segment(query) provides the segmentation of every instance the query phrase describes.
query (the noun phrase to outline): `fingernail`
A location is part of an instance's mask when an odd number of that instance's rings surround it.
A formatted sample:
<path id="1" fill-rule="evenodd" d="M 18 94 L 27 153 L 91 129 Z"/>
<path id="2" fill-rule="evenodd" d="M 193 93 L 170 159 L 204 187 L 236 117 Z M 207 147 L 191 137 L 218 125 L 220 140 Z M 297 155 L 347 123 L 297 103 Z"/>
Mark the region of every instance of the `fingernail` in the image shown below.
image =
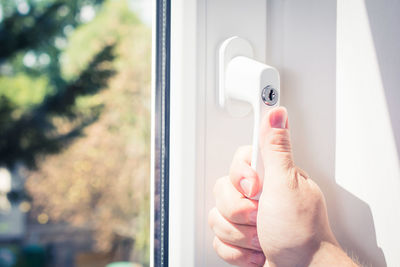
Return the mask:
<path id="1" fill-rule="evenodd" d="M 246 197 L 249 197 L 251 192 L 251 182 L 247 179 L 243 178 L 240 182 L 240 185 Z"/>
<path id="2" fill-rule="evenodd" d="M 271 111 L 272 113 L 269 118 L 270 120 L 270 126 L 273 128 L 279 128 L 284 129 L 286 128 L 287 114 L 286 110 L 282 108 L 278 109 Z"/>
<path id="3" fill-rule="evenodd" d="M 257 235 L 255 235 L 251 241 L 252 242 L 252 246 L 254 246 L 256 248 L 261 248 L 259 240 Z"/>
<path id="4" fill-rule="evenodd" d="M 249 216 L 249 221 L 252 223 L 256 224 L 257 222 L 257 211 L 252 211 Z"/>
<path id="5" fill-rule="evenodd" d="M 250 262 L 255 264 L 261 266 L 265 263 L 265 257 L 263 253 L 255 252 L 256 253 L 252 253 L 250 257 Z"/>

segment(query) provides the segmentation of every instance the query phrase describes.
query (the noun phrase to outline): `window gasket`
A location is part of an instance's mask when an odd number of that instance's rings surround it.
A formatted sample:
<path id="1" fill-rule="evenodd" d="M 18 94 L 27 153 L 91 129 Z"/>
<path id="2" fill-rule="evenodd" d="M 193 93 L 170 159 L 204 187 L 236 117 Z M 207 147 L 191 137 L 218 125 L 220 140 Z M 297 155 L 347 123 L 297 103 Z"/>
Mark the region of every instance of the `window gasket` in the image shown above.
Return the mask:
<path id="1" fill-rule="evenodd" d="M 170 117 L 170 4 L 171 0 L 156 0 L 155 55 L 155 125 L 154 168 L 154 224 L 154 266 L 168 267 L 168 251 L 169 207 L 168 203 L 169 195 L 169 139 L 170 131 L 169 127 Z"/>

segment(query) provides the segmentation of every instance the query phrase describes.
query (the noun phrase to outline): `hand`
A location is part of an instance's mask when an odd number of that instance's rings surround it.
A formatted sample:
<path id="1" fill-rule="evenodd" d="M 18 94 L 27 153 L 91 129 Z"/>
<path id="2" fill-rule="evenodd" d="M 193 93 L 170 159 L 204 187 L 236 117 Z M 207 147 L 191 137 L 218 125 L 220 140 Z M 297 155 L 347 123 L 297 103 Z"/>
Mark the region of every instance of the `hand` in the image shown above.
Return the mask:
<path id="1" fill-rule="evenodd" d="M 281 107 L 271 110 L 263 119 L 260 132 L 260 147 L 265 169 L 264 183 L 259 202 L 257 228 L 261 245 L 270 266 L 312 266 L 314 254 L 322 247 L 326 248 L 325 244 L 330 244 L 329 248 L 333 247 L 340 248 L 334 236 L 329 225 L 326 206 L 324 196 L 317 184 L 309 178 L 307 174 L 296 166 L 293 161 L 288 125 L 287 110 Z"/>
<path id="2" fill-rule="evenodd" d="M 219 256 L 227 262 L 233 265 L 250 267 L 263 266 L 266 258 L 262 252 L 258 239 L 256 225 L 258 201 L 248 199 L 244 195 L 251 197 L 256 195 L 259 190 L 257 173 L 250 167 L 251 146 L 239 148 L 236 153 L 233 160 L 229 175 L 218 179 L 214 187 L 214 194 L 216 201 L 216 206 L 209 212 L 209 224 L 216 235 L 213 242 L 214 248 Z M 237 181 L 236 189 L 231 181 Z M 242 185 L 246 192 L 242 190 L 242 188 L 239 184 L 242 180 Z"/>
<path id="3" fill-rule="evenodd" d="M 240 238 L 232 238 L 235 234 L 236 224 L 245 224 L 254 226 L 250 214 L 254 215 L 258 209 L 257 222 L 257 229 L 260 245 L 267 259 L 268 266 L 356 266 L 341 249 L 332 232 L 329 225 L 324 197 L 320 189 L 308 176 L 305 172 L 295 166 L 292 157 L 286 108 L 278 108 L 269 112 L 263 119 L 260 136 L 260 146 L 265 168 L 265 175 L 263 189 L 259 202 L 247 199 L 242 196 L 254 197 L 261 188 L 257 175 L 250 167 L 250 161 L 251 147 L 241 148 L 236 154 L 233 161 L 229 177 L 220 178 L 215 185 L 214 193 L 217 201 L 217 207 L 210 212 L 209 221 L 216 235 L 214 246 L 218 254 L 229 263 L 241 266 L 254 266 L 250 259 L 255 250 L 244 250 L 242 244 L 247 244 L 255 234 L 250 231 L 240 231 Z"/>

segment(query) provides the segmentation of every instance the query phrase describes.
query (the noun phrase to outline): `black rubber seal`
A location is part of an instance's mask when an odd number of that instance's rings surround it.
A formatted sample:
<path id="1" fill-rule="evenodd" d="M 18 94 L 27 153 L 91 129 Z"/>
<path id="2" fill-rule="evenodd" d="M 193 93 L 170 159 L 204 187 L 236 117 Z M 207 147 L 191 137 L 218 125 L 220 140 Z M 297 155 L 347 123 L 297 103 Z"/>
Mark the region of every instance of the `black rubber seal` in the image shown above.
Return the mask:
<path id="1" fill-rule="evenodd" d="M 154 153 L 155 157 L 154 184 L 155 182 L 154 215 L 154 266 L 168 267 L 168 254 L 169 204 L 169 147 L 170 125 L 170 10 L 171 0 L 157 0 L 156 13 L 156 53 L 155 57 L 156 61 L 155 74 L 155 141 Z"/>

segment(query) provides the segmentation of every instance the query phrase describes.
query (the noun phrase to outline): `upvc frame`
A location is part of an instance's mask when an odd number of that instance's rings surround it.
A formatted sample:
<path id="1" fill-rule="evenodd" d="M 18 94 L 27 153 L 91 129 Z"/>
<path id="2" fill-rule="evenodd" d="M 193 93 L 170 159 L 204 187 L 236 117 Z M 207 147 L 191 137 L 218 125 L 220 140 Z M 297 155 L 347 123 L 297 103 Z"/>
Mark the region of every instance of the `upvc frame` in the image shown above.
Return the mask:
<path id="1" fill-rule="evenodd" d="M 247 2 L 240 0 L 221 0 L 217 1 L 197 0 L 175 0 L 171 10 L 171 103 L 170 170 L 169 265 L 174 266 L 227 266 L 212 250 L 212 234 L 207 224 L 208 211 L 213 204 L 212 187 L 216 178 L 227 173 L 233 152 L 240 144 L 251 143 L 251 131 L 240 132 L 237 125 L 247 127 L 253 123 L 251 115 L 245 118 L 232 118 L 225 110 L 221 110 L 217 104 L 217 79 L 216 75 L 218 46 L 224 39 L 237 34 L 242 36 L 251 42 L 255 51 L 255 59 L 265 62 L 266 48 L 266 0 Z M 213 143 L 220 142 L 222 137 L 224 148 L 219 152 L 221 157 L 215 162 L 209 156 L 219 150 Z M 221 137 L 211 138 L 219 129 L 212 127 L 215 123 L 227 126 Z M 237 20 L 240 16 L 253 18 L 250 20 Z M 235 135 L 230 137 L 229 132 L 236 131 Z M 224 12 L 228 6 L 229 14 Z"/>
<path id="2" fill-rule="evenodd" d="M 171 26 L 173 30 L 171 34 L 171 130 L 170 141 L 172 145 L 170 152 L 170 224 L 169 228 L 170 236 L 169 245 L 170 249 L 169 260 L 170 266 L 205 266 L 202 262 L 202 254 L 203 222 L 198 215 L 203 213 L 202 206 L 204 194 L 199 193 L 204 186 L 203 172 L 204 138 L 203 132 L 204 126 L 204 118 L 203 114 L 204 108 L 204 74 L 204 28 L 200 26 L 199 18 L 204 17 L 205 1 L 189 0 L 175 0 L 171 12 Z"/>
<path id="3" fill-rule="evenodd" d="M 362 43 L 359 47 L 374 47 L 370 43 L 375 40 L 382 49 L 370 50 L 380 52 L 391 51 L 393 55 L 381 58 L 388 85 L 398 84 L 397 79 L 389 70 L 400 61 L 391 60 L 399 55 L 393 49 L 400 42 L 394 26 L 399 19 L 392 10 L 400 10 L 400 4 L 387 5 L 370 1 L 287 1 L 274 0 L 264 1 L 268 6 L 268 25 L 255 20 L 257 11 L 266 9 L 251 10 L 251 5 L 259 1 L 227 0 L 175 0 L 172 7 L 171 64 L 171 105 L 169 231 L 169 265 L 174 266 L 225 266 L 211 250 L 211 234 L 206 221 L 207 212 L 213 202 L 211 195 L 213 180 L 227 173 L 231 156 L 237 146 L 250 143 L 250 133 L 238 132 L 237 124 L 244 128 L 251 128 L 251 118 L 241 120 L 232 118 L 216 108 L 215 95 L 215 64 L 211 61 L 217 48 L 216 37 L 223 39 L 235 35 L 241 35 L 255 44 L 260 43 L 249 30 L 262 27 L 262 38 L 270 37 L 267 46 L 256 48 L 262 58 L 267 54 L 267 63 L 278 68 L 282 78 L 281 103 L 287 107 L 290 114 L 290 124 L 295 161 L 311 175 L 320 186 L 326 197 L 332 228 L 342 246 L 364 260 L 369 260 L 377 266 L 384 266 L 385 258 L 389 266 L 400 262 L 400 258 L 396 252 L 398 228 L 393 225 L 400 220 L 400 213 L 396 210 L 390 213 L 391 220 L 386 220 L 388 205 L 398 207 L 399 177 L 398 159 L 389 119 L 379 120 L 379 133 L 385 136 L 385 151 L 391 151 L 390 162 L 367 150 L 370 141 L 375 139 L 369 123 L 354 125 L 354 118 L 343 111 L 352 112 L 356 109 L 361 119 L 370 112 L 374 115 L 378 109 L 387 115 L 385 101 L 371 109 L 371 102 L 358 100 L 368 91 L 382 94 L 383 90 L 373 82 L 365 83 L 379 74 L 376 61 L 372 60 L 372 64 L 364 64 L 365 55 L 357 46 L 351 45 L 353 38 Z M 355 13 L 367 18 L 365 11 L 372 18 L 386 15 L 385 19 L 375 20 L 375 36 L 358 37 L 369 25 L 353 18 Z M 240 4 L 242 13 L 235 17 L 242 23 L 238 26 L 226 11 L 235 11 Z M 352 166 L 348 155 L 358 155 L 360 160 L 358 166 Z M 349 149 L 345 142 L 359 143 L 359 149 L 347 153 Z M 386 172 L 384 183 L 370 173 L 380 174 L 384 165 Z M 348 130 L 363 132 L 361 139 L 348 134 Z M 393 86 L 384 89 L 393 96 L 399 91 Z M 251 14 L 253 25 L 242 25 Z M 354 68 L 353 72 L 343 72 L 343 66 Z M 381 164 L 369 164 L 367 169 L 362 165 L 372 160 Z M 353 48 L 355 52 L 344 56 L 343 52 Z M 389 97 L 391 110 L 398 110 Z M 398 124 L 394 123 L 394 134 L 398 134 Z M 236 129 L 234 138 L 226 133 Z M 365 75 L 372 65 L 372 75 Z M 210 16 L 215 20 L 214 24 L 208 22 Z M 393 119 L 398 117 L 396 112 L 392 112 Z M 373 7 L 364 11 L 366 4 Z M 356 176 L 363 169 L 364 175 Z M 221 27 L 227 27 L 223 32 Z"/>

